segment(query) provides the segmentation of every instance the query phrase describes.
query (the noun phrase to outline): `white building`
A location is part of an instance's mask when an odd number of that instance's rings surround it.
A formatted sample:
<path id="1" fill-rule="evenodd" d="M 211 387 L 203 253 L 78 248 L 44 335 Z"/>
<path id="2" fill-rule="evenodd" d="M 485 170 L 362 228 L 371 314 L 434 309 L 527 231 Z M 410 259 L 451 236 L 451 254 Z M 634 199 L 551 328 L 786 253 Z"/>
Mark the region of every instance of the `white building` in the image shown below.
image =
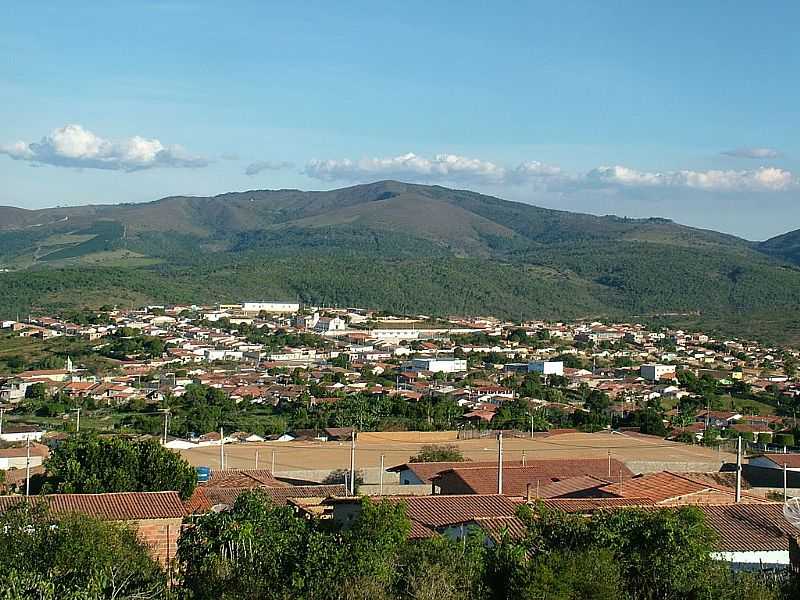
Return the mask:
<path id="1" fill-rule="evenodd" d="M 244 302 L 241 306 L 242 311 L 246 313 L 256 313 L 264 312 L 272 314 L 285 313 L 294 313 L 299 311 L 300 307 L 300 303 L 282 302 Z"/>
<path id="2" fill-rule="evenodd" d="M 533 361 L 528 363 L 528 372 L 534 372 L 543 375 L 552 375 L 563 376 L 564 370 L 564 363 L 561 361 Z"/>
<path id="3" fill-rule="evenodd" d="M 650 363 L 648 364 L 644 364 L 640 366 L 640 375 L 645 379 L 651 381 L 658 381 L 662 379 L 670 379 L 675 378 L 675 365 L 667 365 Z"/>
<path id="4" fill-rule="evenodd" d="M 314 326 L 314 330 L 323 333 L 342 331 L 346 330 L 346 324 L 345 320 L 339 317 L 321 317 Z"/>
<path id="5" fill-rule="evenodd" d="M 448 358 L 416 358 L 404 364 L 403 369 L 411 371 L 423 371 L 449 373 L 463 372 L 467 370 L 467 361 L 464 359 Z"/>

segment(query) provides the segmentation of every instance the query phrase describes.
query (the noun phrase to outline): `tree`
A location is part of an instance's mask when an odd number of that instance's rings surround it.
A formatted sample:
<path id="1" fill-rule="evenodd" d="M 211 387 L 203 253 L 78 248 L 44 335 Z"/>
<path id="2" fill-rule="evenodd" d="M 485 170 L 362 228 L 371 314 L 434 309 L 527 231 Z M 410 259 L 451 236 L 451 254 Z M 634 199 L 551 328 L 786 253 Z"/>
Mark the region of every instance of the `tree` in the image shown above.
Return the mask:
<path id="1" fill-rule="evenodd" d="M 61 493 L 95 493 L 133 491 L 153 491 L 176 490 L 184 500 L 191 495 L 196 485 L 196 473 L 192 466 L 176 453 L 163 447 L 155 440 L 135 442 L 119 437 L 101 438 L 88 433 L 68 439 L 55 448 L 45 465 L 48 476 L 48 486 Z"/>
<path id="2" fill-rule="evenodd" d="M 774 441 L 775 445 L 780 446 L 792 447 L 795 443 L 795 439 L 792 434 L 782 433 L 777 433 L 774 437 Z"/>
<path id="3" fill-rule="evenodd" d="M 47 392 L 46 384 L 39 382 L 28 386 L 25 391 L 25 398 L 27 399 L 40 400 L 45 400 Z"/>
<path id="4" fill-rule="evenodd" d="M 230 511 L 206 515 L 184 531 L 178 543 L 178 566 L 185 591 L 196 599 L 268 598 L 318 600 L 357 598 L 389 598 L 401 564 L 400 557 L 405 548 L 410 527 L 403 505 L 389 502 L 373 503 L 364 499 L 358 518 L 347 531 L 331 531 L 325 522 L 305 519 L 288 507 L 276 507 L 261 490 L 241 494 Z"/>
<path id="5" fill-rule="evenodd" d="M 465 458 L 460 450 L 454 445 L 425 445 L 420 452 L 409 459 L 410 463 L 447 462 L 464 462 Z"/>
<path id="6" fill-rule="evenodd" d="M 166 577 L 159 565 L 150 556 L 146 547 L 131 528 L 122 524 L 103 521 L 80 514 L 53 515 L 42 502 L 21 502 L 0 515 L 0 597 L 9 600 L 36 598 L 43 600 L 73 599 L 78 600 L 99 600 L 107 598 L 163 598 L 166 593 Z"/>

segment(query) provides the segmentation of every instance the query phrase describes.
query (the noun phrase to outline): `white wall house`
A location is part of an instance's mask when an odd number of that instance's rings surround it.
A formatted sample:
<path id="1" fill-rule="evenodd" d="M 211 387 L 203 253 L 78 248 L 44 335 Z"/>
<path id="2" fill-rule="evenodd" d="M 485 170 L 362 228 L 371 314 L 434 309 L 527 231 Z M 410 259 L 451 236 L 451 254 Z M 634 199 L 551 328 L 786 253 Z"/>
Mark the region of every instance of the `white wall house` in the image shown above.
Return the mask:
<path id="1" fill-rule="evenodd" d="M 651 363 L 640 365 L 640 376 L 649 381 L 658 381 L 664 378 L 675 378 L 675 365 L 667 365 Z"/>
<path id="2" fill-rule="evenodd" d="M 403 364 L 403 368 L 412 371 L 423 371 L 449 373 L 453 373 L 467 371 L 467 361 L 464 359 L 448 358 L 416 358 Z"/>
<path id="3" fill-rule="evenodd" d="M 244 302 L 241 306 L 242 311 L 246 313 L 256 313 L 264 312 L 272 314 L 281 313 L 294 313 L 300 310 L 300 303 L 266 301 L 268 302 Z"/>
<path id="4" fill-rule="evenodd" d="M 533 361 L 528 363 L 528 372 L 533 372 L 545 375 L 552 375 L 563 376 L 564 370 L 564 365 L 562 361 Z"/>

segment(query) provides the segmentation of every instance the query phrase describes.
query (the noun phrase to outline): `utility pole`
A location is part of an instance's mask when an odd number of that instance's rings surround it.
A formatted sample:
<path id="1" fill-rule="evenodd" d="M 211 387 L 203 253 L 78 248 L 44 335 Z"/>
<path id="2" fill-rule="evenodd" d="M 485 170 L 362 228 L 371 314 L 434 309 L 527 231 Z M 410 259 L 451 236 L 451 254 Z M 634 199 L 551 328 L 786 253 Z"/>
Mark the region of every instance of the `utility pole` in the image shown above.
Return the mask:
<path id="1" fill-rule="evenodd" d="M 273 448 L 272 452 L 271 471 L 274 476 L 275 469 L 275 465 L 276 453 L 274 449 Z"/>
<path id="2" fill-rule="evenodd" d="M 357 435 L 355 430 L 352 431 L 351 438 L 350 468 L 350 485 L 349 492 L 351 496 L 354 496 L 355 464 L 356 435 Z"/>
<path id="3" fill-rule="evenodd" d="M 502 431 L 500 431 L 497 436 L 498 442 L 498 473 L 497 477 L 498 491 L 497 493 L 501 495 L 503 494 L 503 442 Z"/>
<path id="4" fill-rule="evenodd" d="M 164 427 L 163 444 L 166 445 L 168 440 L 168 429 L 169 413 L 169 409 L 164 409 Z"/>
<path id="5" fill-rule="evenodd" d="M 5 408 L 0 408 L 0 434 L 2 434 L 2 431 L 4 414 L 6 410 Z"/>
<path id="6" fill-rule="evenodd" d="M 784 503 L 788 500 L 787 477 L 787 465 L 785 462 L 783 465 L 783 491 Z"/>
<path id="7" fill-rule="evenodd" d="M 612 467 L 611 459 L 612 455 L 611 450 L 608 450 L 608 474 L 609 478 L 611 477 Z"/>
<path id="8" fill-rule="evenodd" d="M 260 449 L 256 448 L 255 453 L 255 467 L 256 471 L 258 469 L 259 457 L 259 450 Z"/>
<path id="9" fill-rule="evenodd" d="M 79 433 L 80 429 L 80 414 L 81 410 L 82 409 L 78 408 L 77 409 L 73 409 L 75 410 L 77 414 L 76 429 L 76 433 Z"/>
<path id="10" fill-rule="evenodd" d="M 742 439 L 740 435 L 737 439 L 737 462 L 736 479 L 735 502 L 738 503 L 741 501 L 741 487 L 742 465 Z"/>
<path id="11" fill-rule="evenodd" d="M 530 420 L 531 424 L 530 429 L 530 437 L 533 438 L 534 436 L 534 418 L 533 414 L 530 414 Z"/>
<path id="12" fill-rule="evenodd" d="M 223 429 L 224 428 L 220 427 L 220 470 L 224 470 L 225 466 L 224 461 L 224 434 Z"/>
<path id="13" fill-rule="evenodd" d="M 384 476 L 385 460 L 385 455 L 381 453 L 380 472 L 380 478 L 379 495 L 383 496 L 383 490 L 384 492 L 383 483 Z"/>
<path id="14" fill-rule="evenodd" d="M 26 496 L 30 496 L 30 434 L 26 438 Z"/>
<path id="15" fill-rule="evenodd" d="M 522 452 L 522 466 L 525 467 L 526 465 L 526 452 L 524 449 Z"/>

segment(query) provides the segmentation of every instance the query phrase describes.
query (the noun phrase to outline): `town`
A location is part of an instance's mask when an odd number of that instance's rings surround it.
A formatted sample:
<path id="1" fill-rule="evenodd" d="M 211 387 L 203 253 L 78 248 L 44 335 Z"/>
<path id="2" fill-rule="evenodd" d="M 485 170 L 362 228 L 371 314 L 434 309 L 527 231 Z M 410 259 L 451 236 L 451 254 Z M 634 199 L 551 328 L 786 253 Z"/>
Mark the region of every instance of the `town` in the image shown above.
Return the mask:
<path id="1" fill-rule="evenodd" d="M 487 544 L 497 545 L 508 536 L 520 541 L 531 526 L 521 507 L 538 507 L 583 519 L 622 510 L 697 507 L 715 539 L 707 554 L 741 572 L 796 569 L 796 532 L 784 509 L 800 491 L 800 454 L 796 418 L 799 390 L 796 349 L 631 323 L 504 321 L 495 318 L 392 315 L 369 309 L 314 307 L 279 300 L 239 304 L 115 307 L 2 321 L 0 333 L 0 486 L 0 509 L 8 514 L 27 498 L 46 504 L 53 513 L 80 513 L 106 521 L 133 523 L 153 561 L 171 566 L 181 554 L 181 539 L 203 533 L 196 519 L 209 514 L 234 514 L 238 498 L 257 493 L 301 518 L 326 520 L 347 530 L 363 509 L 364 498 L 402 504 L 411 523 L 409 541 L 443 537 L 458 540 L 477 529 Z M 159 483 L 120 484 L 118 475 L 101 484 L 103 470 L 124 468 L 103 463 L 97 452 L 148 470 L 146 448 L 158 448 L 180 464 Z"/>

